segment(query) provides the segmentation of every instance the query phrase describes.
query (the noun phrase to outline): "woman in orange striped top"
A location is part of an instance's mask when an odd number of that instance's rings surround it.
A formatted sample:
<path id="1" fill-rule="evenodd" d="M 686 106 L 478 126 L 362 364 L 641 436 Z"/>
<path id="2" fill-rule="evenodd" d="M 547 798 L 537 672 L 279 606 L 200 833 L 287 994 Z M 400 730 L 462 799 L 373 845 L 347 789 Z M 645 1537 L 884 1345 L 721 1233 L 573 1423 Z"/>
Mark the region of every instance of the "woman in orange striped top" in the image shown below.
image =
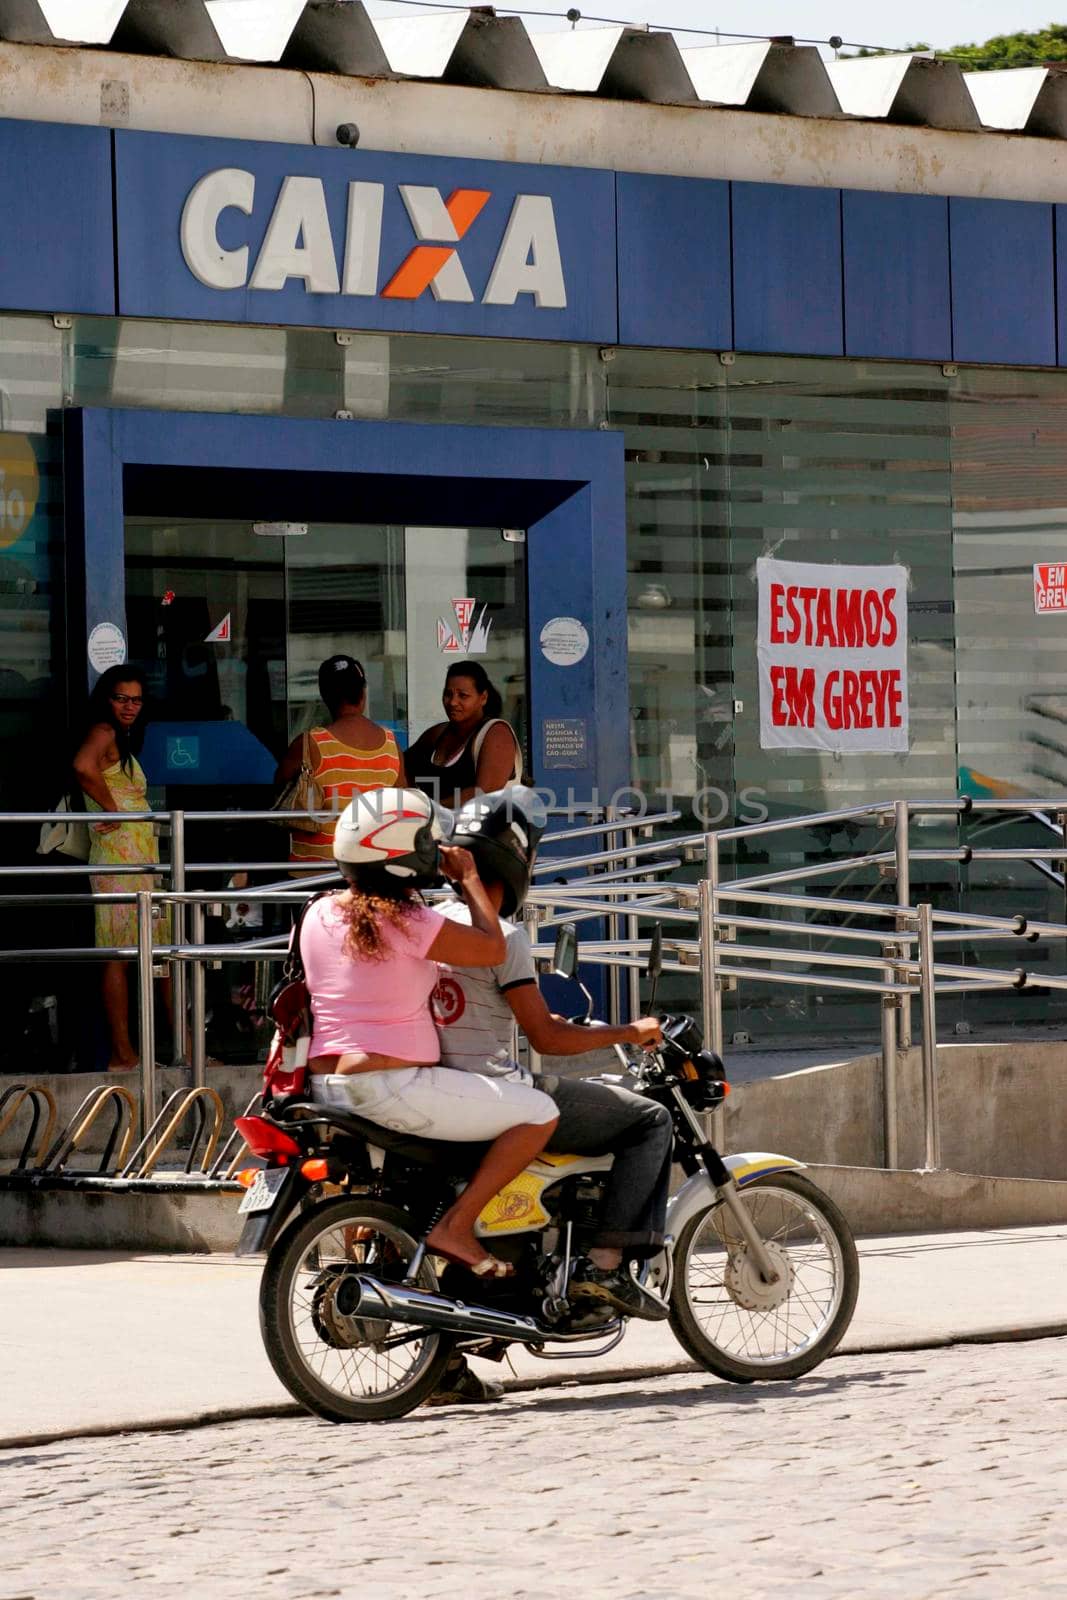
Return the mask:
<path id="1" fill-rule="evenodd" d="M 323 793 L 324 807 L 332 815 L 313 831 L 291 832 L 290 861 L 333 863 L 332 845 L 336 820 L 355 794 L 384 787 L 405 786 L 403 762 L 393 733 L 370 720 L 364 713 L 367 686 L 362 664 L 348 655 L 334 655 L 321 664 L 318 677 L 320 695 L 332 718 L 328 726 L 311 728 L 309 735 L 311 769 Z M 304 734 L 294 739 L 274 774 L 277 786 L 284 785 L 299 773 L 303 757 Z"/>

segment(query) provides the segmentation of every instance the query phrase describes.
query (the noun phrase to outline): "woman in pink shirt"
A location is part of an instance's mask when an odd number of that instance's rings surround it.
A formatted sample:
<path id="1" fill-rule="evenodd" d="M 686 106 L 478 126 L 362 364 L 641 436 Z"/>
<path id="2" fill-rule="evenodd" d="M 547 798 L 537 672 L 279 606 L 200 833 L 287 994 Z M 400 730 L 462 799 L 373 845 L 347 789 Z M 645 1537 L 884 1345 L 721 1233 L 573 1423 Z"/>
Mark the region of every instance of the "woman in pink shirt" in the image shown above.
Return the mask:
<path id="1" fill-rule="evenodd" d="M 313 1026 L 309 1063 L 314 1101 L 357 1114 L 388 1128 L 432 1139 L 493 1142 L 463 1193 L 427 1235 L 428 1249 L 483 1276 L 508 1276 L 511 1268 L 483 1250 L 472 1229 L 485 1204 L 541 1151 L 557 1124 L 558 1110 L 547 1094 L 522 1084 L 440 1066 L 439 1040 L 428 1002 L 438 979 L 437 960 L 464 967 L 492 967 L 504 959 L 506 941 L 469 852 L 440 846 L 438 812 L 426 797 L 412 790 L 384 789 L 356 796 L 337 822 L 333 854 L 350 888 L 312 904 L 302 924 L 301 955 L 312 1004 Z M 449 920 L 424 904 L 418 894 L 441 873 L 451 879 L 471 911 L 470 927 Z"/>

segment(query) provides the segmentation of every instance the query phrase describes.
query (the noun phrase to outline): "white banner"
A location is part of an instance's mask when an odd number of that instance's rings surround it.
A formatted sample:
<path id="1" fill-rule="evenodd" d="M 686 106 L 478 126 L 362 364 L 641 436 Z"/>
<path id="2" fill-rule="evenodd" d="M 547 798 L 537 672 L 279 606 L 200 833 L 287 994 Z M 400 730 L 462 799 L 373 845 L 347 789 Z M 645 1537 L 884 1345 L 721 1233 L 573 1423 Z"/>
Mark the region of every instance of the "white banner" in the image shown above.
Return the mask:
<path id="1" fill-rule="evenodd" d="M 758 663 L 760 694 L 760 740 L 762 748 L 806 748 L 833 751 L 899 752 L 908 750 L 907 630 L 907 570 L 901 566 L 849 566 L 787 562 L 768 557 L 758 559 Z"/>

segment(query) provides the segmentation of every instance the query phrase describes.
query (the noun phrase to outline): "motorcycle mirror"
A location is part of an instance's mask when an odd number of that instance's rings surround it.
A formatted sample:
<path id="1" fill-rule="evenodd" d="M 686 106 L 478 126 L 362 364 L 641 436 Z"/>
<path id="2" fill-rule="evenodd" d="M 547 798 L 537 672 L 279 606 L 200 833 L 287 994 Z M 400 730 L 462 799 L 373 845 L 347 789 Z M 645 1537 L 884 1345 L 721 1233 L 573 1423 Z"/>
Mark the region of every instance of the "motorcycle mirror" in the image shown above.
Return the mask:
<path id="1" fill-rule="evenodd" d="M 578 941 L 576 928 L 573 923 L 563 923 L 557 933 L 552 961 L 551 973 L 556 976 L 569 979 L 575 976 L 578 963 Z"/>

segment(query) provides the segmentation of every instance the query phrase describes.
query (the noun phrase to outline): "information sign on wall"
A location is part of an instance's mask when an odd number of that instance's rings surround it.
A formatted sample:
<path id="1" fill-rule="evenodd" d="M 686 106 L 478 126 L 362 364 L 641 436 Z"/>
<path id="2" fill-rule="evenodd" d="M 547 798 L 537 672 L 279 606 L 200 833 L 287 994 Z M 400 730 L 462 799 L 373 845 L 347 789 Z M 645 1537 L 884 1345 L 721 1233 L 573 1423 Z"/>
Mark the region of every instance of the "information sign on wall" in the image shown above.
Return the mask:
<path id="1" fill-rule="evenodd" d="M 585 718 L 545 718 L 542 723 L 543 749 L 543 764 L 547 769 L 564 770 L 579 770 L 587 765 L 589 760 L 588 739 L 588 724 Z"/>
<path id="2" fill-rule="evenodd" d="M 908 750 L 907 625 L 906 569 L 901 566 L 848 566 L 786 562 L 767 557 L 756 562 L 759 594 L 758 643 L 761 747 L 881 752 Z"/>

